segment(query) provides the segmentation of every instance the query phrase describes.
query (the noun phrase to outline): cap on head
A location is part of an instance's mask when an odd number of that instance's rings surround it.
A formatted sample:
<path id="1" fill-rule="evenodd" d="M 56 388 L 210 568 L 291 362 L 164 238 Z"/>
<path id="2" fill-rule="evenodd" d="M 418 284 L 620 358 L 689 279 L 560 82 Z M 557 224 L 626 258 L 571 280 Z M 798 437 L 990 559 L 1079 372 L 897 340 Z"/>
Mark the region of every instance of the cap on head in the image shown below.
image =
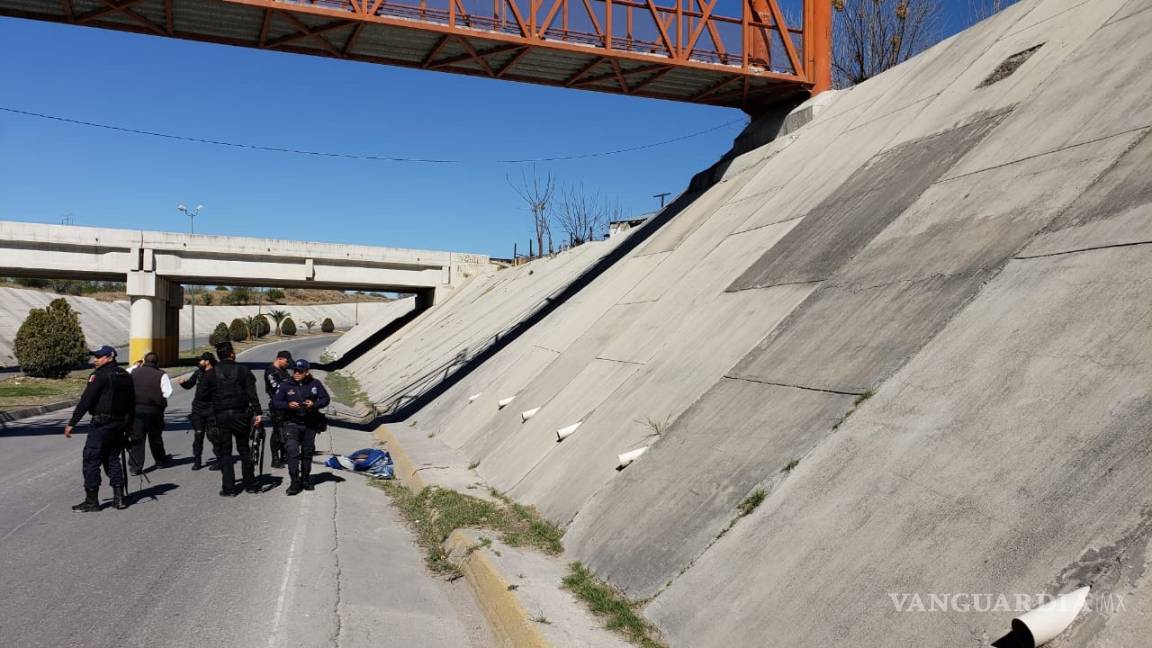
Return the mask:
<path id="1" fill-rule="evenodd" d="M 91 351 L 90 354 L 95 357 L 116 357 L 117 353 L 114 347 L 107 345 L 103 345 L 98 349 Z"/>
<path id="2" fill-rule="evenodd" d="M 297 372 L 308 372 L 310 369 L 310 363 L 304 359 L 300 359 L 295 361 L 293 365 L 293 370 Z"/>
<path id="3" fill-rule="evenodd" d="M 293 362 L 293 356 L 288 350 L 282 350 L 278 352 L 276 357 L 286 359 L 289 363 Z"/>

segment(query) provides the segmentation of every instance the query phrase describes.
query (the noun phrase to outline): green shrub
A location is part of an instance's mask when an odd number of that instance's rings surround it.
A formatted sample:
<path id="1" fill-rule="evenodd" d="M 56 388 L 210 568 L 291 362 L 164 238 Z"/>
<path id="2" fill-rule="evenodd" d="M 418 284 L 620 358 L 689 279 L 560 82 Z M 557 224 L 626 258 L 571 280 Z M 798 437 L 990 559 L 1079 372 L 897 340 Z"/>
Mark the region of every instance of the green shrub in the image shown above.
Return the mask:
<path id="1" fill-rule="evenodd" d="M 22 370 L 30 377 L 63 378 L 71 369 L 85 360 L 88 354 L 84 334 L 77 315 L 63 298 L 54 299 L 45 309 L 31 309 L 28 316 L 20 327 L 14 340 L 14 352 Z"/>
<path id="2" fill-rule="evenodd" d="M 219 285 L 216 287 L 216 291 L 225 292 L 229 292 L 229 286 Z"/>
<path id="3" fill-rule="evenodd" d="M 211 306 L 214 300 L 214 296 L 211 292 L 207 292 L 202 295 L 202 301 L 203 305 L 207 306 Z"/>
<path id="4" fill-rule="evenodd" d="M 228 304 L 233 305 L 244 305 L 249 304 L 252 300 L 251 291 L 246 287 L 235 287 L 224 297 L 223 301 Z"/>
<path id="5" fill-rule="evenodd" d="M 325 318 L 321 325 L 321 331 L 325 333 L 331 333 L 335 331 L 335 327 L 333 321 L 329 318 Z"/>
<path id="6" fill-rule="evenodd" d="M 283 290 L 276 288 L 270 288 L 266 293 L 267 299 L 274 302 L 279 302 L 285 298 L 285 294 Z"/>
<path id="7" fill-rule="evenodd" d="M 218 323 L 213 332 L 209 337 L 209 343 L 214 346 L 230 341 L 230 334 L 228 326 L 223 322 Z"/>
<path id="8" fill-rule="evenodd" d="M 261 314 L 254 317 L 253 321 L 252 332 L 255 338 L 262 338 L 268 335 L 271 331 L 271 327 L 266 316 Z"/>
<path id="9" fill-rule="evenodd" d="M 246 324 L 241 318 L 234 319 L 229 327 L 229 331 L 230 339 L 237 342 L 246 340 L 248 338 L 249 334 Z"/>
<path id="10" fill-rule="evenodd" d="M 281 324 L 281 333 L 286 336 L 294 336 L 297 332 L 297 328 L 293 320 L 290 317 L 283 320 Z"/>

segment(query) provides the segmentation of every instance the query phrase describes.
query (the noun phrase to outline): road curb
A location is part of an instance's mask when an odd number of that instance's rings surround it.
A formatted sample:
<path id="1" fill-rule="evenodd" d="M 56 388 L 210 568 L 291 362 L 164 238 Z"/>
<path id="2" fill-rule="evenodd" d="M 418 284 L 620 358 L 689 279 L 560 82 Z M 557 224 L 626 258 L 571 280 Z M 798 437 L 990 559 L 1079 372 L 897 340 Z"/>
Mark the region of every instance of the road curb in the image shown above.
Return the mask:
<path id="1" fill-rule="evenodd" d="M 483 551 L 475 551 L 476 540 L 466 530 L 457 530 L 451 534 L 444 546 L 456 559 L 464 578 L 471 588 L 492 629 L 500 639 L 502 645 L 517 648 L 553 648 L 553 644 L 544 639 L 517 598 L 512 585 L 500 570 Z M 397 479 L 415 492 L 420 492 L 429 485 L 420 472 L 416 464 L 401 445 L 396 436 L 386 425 L 381 425 L 374 431 L 374 436 L 391 454 Z"/>
<path id="2" fill-rule="evenodd" d="M 553 648 L 553 644 L 543 637 L 527 611 L 521 604 L 515 592 L 516 588 L 506 577 L 485 551 L 476 550 L 477 542 L 474 531 L 458 530 L 453 532 L 445 543 L 445 547 L 453 557 L 473 591 L 491 626 L 504 645 L 519 648 Z"/>
<path id="3" fill-rule="evenodd" d="M 394 473 L 399 481 L 405 484 L 415 492 L 420 492 L 429 485 L 420 474 L 415 463 L 403 448 L 394 434 L 390 431 L 386 425 L 380 425 L 374 432 L 375 437 L 385 448 L 391 456 L 394 464 Z"/>
<path id="4" fill-rule="evenodd" d="M 68 401 L 63 401 L 39 406 L 23 408 L 14 410 L 0 411 L 0 423 L 7 423 L 34 416 L 75 407 L 79 400 L 75 399 Z"/>

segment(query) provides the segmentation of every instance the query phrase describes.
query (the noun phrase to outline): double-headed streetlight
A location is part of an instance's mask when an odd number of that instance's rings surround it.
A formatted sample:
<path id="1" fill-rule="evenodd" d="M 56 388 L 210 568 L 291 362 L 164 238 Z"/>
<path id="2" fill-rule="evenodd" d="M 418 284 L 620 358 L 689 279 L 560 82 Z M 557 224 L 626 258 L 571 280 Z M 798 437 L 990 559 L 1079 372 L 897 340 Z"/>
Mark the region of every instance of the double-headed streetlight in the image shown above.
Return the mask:
<path id="1" fill-rule="evenodd" d="M 194 209 L 190 209 L 182 203 L 177 206 L 178 211 L 182 212 L 189 217 L 190 234 L 194 234 L 194 219 L 204 207 L 202 204 L 198 204 Z M 191 313 L 191 339 L 193 352 L 196 348 L 196 322 L 195 317 L 196 295 L 195 286 L 192 286 Z"/>

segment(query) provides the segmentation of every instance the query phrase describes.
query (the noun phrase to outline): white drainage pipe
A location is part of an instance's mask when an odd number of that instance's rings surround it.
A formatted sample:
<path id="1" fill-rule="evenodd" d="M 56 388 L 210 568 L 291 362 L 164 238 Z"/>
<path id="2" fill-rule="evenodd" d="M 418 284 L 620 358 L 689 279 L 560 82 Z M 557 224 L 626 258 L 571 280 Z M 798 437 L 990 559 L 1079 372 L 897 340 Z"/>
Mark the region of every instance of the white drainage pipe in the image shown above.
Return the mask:
<path id="1" fill-rule="evenodd" d="M 577 422 L 577 423 L 558 429 L 556 432 L 558 442 L 562 441 L 566 438 L 574 433 L 580 426 L 583 422 Z"/>
<path id="2" fill-rule="evenodd" d="M 513 401 L 516 398 L 514 397 L 510 397 L 497 401 L 498 409 L 502 409 Z"/>
<path id="3" fill-rule="evenodd" d="M 469 397 L 468 398 L 467 400 L 469 404 L 473 402 L 479 398 L 482 394 L 480 392 Z"/>
<path id="4" fill-rule="evenodd" d="M 1082 609 L 1091 588 L 1083 587 L 1061 596 L 1012 620 L 1013 630 L 1018 634 L 1027 634 L 1032 638 L 1034 648 L 1048 643 L 1070 626 Z"/>
<path id="5" fill-rule="evenodd" d="M 618 455 L 618 469 L 623 469 L 629 465 L 646 452 L 650 448 L 646 446 Z"/>
<path id="6" fill-rule="evenodd" d="M 521 414 L 522 418 L 522 422 L 525 422 L 534 416 L 539 412 L 541 408 L 537 407 L 523 412 Z"/>

